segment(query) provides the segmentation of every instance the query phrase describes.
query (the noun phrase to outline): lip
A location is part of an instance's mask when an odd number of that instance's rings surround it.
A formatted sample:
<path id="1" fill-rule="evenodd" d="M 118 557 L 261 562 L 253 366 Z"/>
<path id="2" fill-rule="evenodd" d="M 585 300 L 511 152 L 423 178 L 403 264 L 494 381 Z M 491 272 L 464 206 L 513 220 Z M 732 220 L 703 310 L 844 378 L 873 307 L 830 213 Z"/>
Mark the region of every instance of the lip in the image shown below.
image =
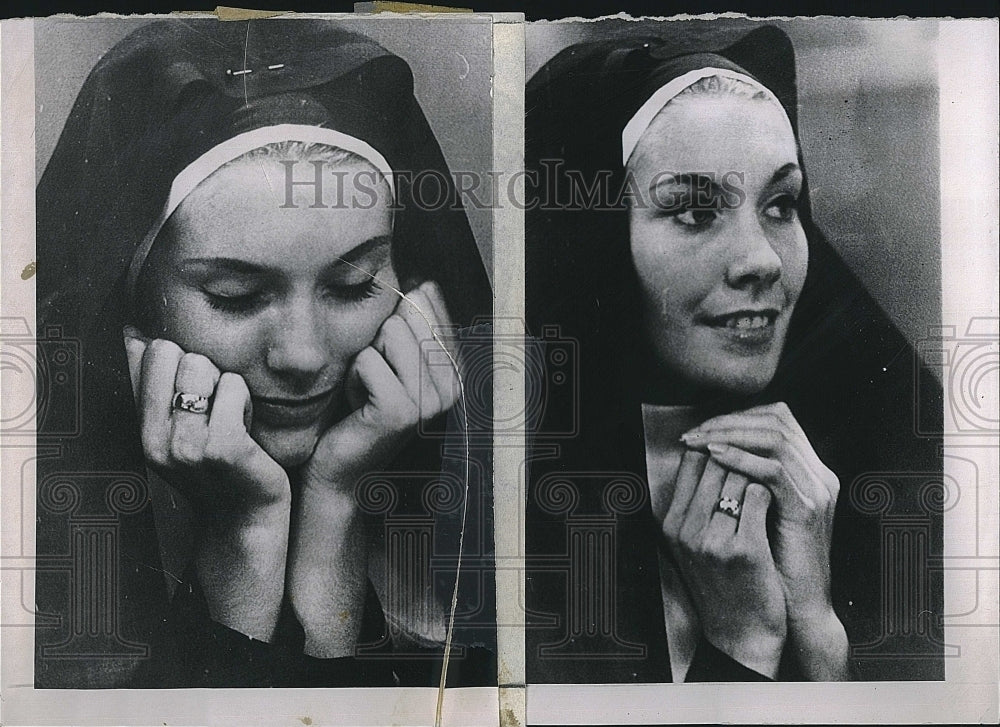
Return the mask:
<path id="1" fill-rule="evenodd" d="M 253 397 L 253 415 L 255 419 L 271 426 L 280 427 L 291 427 L 308 425 L 317 421 L 330 406 L 333 400 L 334 391 L 332 389 L 313 396 L 300 398 Z"/>
<path id="2" fill-rule="evenodd" d="M 701 322 L 727 341 L 751 352 L 759 352 L 768 348 L 775 338 L 776 332 L 776 324 L 782 311 L 775 308 L 736 309 L 722 314 L 704 317 Z M 742 328 L 728 324 L 738 318 L 764 318 L 764 324 L 753 327 Z"/>

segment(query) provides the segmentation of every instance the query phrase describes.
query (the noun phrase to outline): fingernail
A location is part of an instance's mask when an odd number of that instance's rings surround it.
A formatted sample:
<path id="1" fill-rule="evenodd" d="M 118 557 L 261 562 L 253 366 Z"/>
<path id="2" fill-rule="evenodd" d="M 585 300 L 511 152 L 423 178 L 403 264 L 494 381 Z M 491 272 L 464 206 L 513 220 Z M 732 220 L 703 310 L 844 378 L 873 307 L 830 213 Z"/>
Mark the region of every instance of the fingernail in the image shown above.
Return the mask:
<path id="1" fill-rule="evenodd" d="M 681 441 L 685 441 L 685 442 L 694 440 L 697 441 L 705 436 L 703 432 L 694 430 L 683 433 L 680 437 Z"/>
<path id="2" fill-rule="evenodd" d="M 725 453 L 729 450 L 729 446 L 724 444 L 718 443 L 712 443 L 707 444 L 707 448 L 709 452 L 715 455 L 720 455 Z"/>

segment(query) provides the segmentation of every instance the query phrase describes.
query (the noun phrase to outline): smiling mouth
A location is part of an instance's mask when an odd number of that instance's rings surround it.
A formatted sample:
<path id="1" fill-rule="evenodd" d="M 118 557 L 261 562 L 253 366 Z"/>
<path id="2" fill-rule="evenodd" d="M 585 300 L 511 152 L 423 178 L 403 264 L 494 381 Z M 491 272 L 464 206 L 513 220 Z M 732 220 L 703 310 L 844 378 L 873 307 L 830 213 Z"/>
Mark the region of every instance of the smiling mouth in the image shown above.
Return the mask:
<path id="1" fill-rule="evenodd" d="M 775 309 L 764 309 L 762 310 L 742 310 L 708 318 L 707 322 L 712 326 L 738 330 L 753 330 L 772 326 L 779 315 L 779 311 Z"/>
<path id="2" fill-rule="evenodd" d="M 705 323 L 730 340 L 746 346 L 754 347 L 769 345 L 775 336 L 775 323 L 780 313 L 779 309 L 752 309 L 734 311 L 716 316 L 706 318 Z"/>
<path id="3" fill-rule="evenodd" d="M 330 406 L 335 392 L 331 389 L 314 396 L 302 398 L 253 397 L 253 418 L 272 426 L 283 427 L 303 426 L 311 424 L 318 420 Z"/>

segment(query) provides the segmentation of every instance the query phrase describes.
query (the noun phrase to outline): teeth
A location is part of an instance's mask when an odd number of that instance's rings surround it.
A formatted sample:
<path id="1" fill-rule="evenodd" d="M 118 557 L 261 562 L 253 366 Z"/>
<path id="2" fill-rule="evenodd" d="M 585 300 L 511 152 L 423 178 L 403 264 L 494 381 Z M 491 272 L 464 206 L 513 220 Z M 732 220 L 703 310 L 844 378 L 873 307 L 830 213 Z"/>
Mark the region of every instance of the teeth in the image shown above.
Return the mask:
<path id="1" fill-rule="evenodd" d="M 769 318 L 765 316 L 739 316 L 730 318 L 726 321 L 726 326 L 730 328 L 745 330 L 761 328 L 769 324 Z"/>

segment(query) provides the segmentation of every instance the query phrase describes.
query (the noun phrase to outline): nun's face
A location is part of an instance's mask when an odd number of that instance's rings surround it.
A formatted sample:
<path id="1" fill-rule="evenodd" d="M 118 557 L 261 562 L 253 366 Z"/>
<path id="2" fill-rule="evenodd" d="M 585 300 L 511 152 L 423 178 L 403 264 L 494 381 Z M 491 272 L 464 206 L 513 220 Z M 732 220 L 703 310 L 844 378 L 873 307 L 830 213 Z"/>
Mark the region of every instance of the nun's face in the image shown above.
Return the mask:
<path id="1" fill-rule="evenodd" d="M 158 240 L 149 261 L 155 320 L 160 330 L 151 333 L 172 340 L 185 350 L 206 355 L 220 370 L 241 374 L 251 393 L 253 404 L 251 435 L 279 464 L 292 467 L 308 460 L 320 436 L 335 418 L 343 415 L 345 376 L 356 354 L 369 345 L 398 302 L 396 274 L 390 257 L 392 224 L 388 187 L 382 182 L 380 199 L 367 209 L 350 204 L 333 208 L 314 208 L 315 189 L 307 185 L 295 188 L 295 208 L 284 207 L 284 168 L 274 161 L 253 160 L 222 168 L 197 187 L 178 207 Z M 371 185 L 371 169 L 360 165 L 339 167 L 336 175 L 326 175 L 323 195 L 329 205 L 338 198 L 334 183 Z"/>
<path id="2" fill-rule="evenodd" d="M 628 165 L 646 199 L 633 203 L 629 213 L 631 250 L 642 293 L 645 333 L 666 375 L 679 376 L 686 386 L 743 395 L 760 392 L 772 379 L 784 344 L 791 314 L 803 286 L 807 264 L 807 242 L 797 211 L 803 180 L 797 160 L 797 143 L 781 109 L 772 103 L 726 95 L 686 97 L 665 107 L 646 130 Z"/>

